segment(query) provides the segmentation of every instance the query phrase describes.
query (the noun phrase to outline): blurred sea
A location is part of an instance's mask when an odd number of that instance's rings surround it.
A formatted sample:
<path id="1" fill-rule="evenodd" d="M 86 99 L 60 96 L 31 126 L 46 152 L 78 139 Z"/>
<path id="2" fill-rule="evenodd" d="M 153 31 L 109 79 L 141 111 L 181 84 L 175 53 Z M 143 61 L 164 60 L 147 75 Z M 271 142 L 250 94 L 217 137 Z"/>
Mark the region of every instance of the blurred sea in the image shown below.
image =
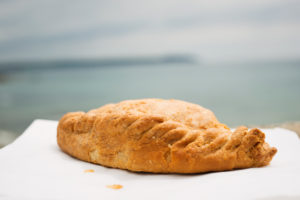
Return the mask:
<path id="1" fill-rule="evenodd" d="M 0 130 L 11 132 L 16 135 L 21 134 L 34 119 L 38 118 L 58 120 L 65 112 L 82 110 L 86 111 L 113 102 L 117 102 L 128 99 L 147 98 L 171 98 L 184 100 L 199 104 L 214 111 L 220 121 L 231 126 L 257 124 L 261 125 L 300 120 L 300 62 L 248 63 L 222 64 L 200 64 L 184 62 L 176 63 L 163 63 L 127 65 L 105 66 L 95 63 L 91 66 L 85 65 L 74 67 L 25 68 L 22 70 L 0 71 Z"/>

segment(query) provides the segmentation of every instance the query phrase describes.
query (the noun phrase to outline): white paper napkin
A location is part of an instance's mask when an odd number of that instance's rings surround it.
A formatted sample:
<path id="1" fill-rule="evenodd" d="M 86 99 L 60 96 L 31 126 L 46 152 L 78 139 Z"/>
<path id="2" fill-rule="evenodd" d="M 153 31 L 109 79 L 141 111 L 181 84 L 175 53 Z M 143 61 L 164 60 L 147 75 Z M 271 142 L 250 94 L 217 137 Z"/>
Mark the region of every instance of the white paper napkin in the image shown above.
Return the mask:
<path id="1" fill-rule="evenodd" d="M 78 160 L 67 155 L 60 150 L 56 143 L 56 133 L 57 121 L 35 120 L 25 132 L 13 143 L 0 150 L 0 199 L 53 199 L 95 199 L 99 200 L 120 199 L 141 200 L 178 199 L 182 200 L 195 199 L 256 199 L 260 200 L 283 199 L 291 200 L 300 199 L 300 141 L 294 132 L 279 128 L 262 130 L 266 133 L 266 140 L 271 146 L 275 146 L 278 150 L 270 166 L 258 168 L 192 175 L 179 175 L 134 173 L 123 170 L 107 168 Z M 117 190 L 105 187 L 113 184 L 120 184 L 124 188 Z M 94 173 L 84 172 L 88 169 L 93 169 Z"/>

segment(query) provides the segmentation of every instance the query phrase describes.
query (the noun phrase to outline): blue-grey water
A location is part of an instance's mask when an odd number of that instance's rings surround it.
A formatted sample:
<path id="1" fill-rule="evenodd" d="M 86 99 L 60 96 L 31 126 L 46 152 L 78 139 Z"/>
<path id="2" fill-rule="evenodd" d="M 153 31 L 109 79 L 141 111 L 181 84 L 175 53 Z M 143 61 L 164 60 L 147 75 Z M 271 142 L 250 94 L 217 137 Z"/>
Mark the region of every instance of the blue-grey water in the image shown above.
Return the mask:
<path id="1" fill-rule="evenodd" d="M 85 66 L 74 68 L 57 68 L 41 70 L 26 70 L 7 72 L 0 74 L 0 130 L 10 131 L 19 134 L 36 118 L 52 119 L 58 120 L 65 112 L 81 110 L 85 111 L 113 102 L 118 102 L 126 99 L 149 98 L 181 99 L 202 105 L 214 111 L 219 120 L 231 126 L 241 125 L 266 124 L 300 120 L 300 63 L 285 63 L 265 64 L 261 63 L 204 65 L 179 63 L 177 64 L 147 65 L 100 67 L 91 67 Z"/>

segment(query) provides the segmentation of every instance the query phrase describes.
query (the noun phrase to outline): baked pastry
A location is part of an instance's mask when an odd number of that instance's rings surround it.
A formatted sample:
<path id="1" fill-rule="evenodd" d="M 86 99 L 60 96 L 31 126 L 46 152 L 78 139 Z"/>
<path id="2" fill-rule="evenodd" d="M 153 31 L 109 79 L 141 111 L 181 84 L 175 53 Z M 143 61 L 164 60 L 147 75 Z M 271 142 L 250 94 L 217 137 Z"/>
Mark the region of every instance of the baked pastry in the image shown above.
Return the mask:
<path id="1" fill-rule="evenodd" d="M 114 104 L 109 104 L 87 112 L 74 112 L 68 113 L 61 118 L 57 130 L 57 141 L 60 148 L 68 154 L 79 159 L 109 167 L 145 172 L 162 173 L 195 173 L 230 170 L 240 168 L 259 167 L 268 165 L 277 151 L 275 147 L 270 147 L 264 140 L 266 135 L 258 129 L 249 130 L 245 127 L 239 127 L 233 132 L 225 125 L 220 123 L 211 111 L 195 104 L 177 100 L 147 99 L 141 100 L 129 100 Z"/>

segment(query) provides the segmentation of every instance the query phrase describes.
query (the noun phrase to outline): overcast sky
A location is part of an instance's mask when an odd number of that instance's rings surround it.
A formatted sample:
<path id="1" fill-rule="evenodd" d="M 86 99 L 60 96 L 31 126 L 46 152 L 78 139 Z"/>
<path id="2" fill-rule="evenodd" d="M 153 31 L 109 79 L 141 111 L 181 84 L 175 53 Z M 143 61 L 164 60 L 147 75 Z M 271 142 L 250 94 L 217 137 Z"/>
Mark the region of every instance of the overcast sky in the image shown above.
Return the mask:
<path id="1" fill-rule="evenodd" d="M 253 60 L 300 59 L 300 0 L 225 0 L 215 1 L 183 0 L 179 1 L 171 0 L 151 0 L 146 1 L 136 0 L 91 0 L 87 1 L 67 0 L 0 0 L 0 61 L 20 60 L 62 59 L 77 58 L 100 58 L 125 56 L 154 55 L 181 53 L 197 55 L 207 62 L 215 62 Z"/>

